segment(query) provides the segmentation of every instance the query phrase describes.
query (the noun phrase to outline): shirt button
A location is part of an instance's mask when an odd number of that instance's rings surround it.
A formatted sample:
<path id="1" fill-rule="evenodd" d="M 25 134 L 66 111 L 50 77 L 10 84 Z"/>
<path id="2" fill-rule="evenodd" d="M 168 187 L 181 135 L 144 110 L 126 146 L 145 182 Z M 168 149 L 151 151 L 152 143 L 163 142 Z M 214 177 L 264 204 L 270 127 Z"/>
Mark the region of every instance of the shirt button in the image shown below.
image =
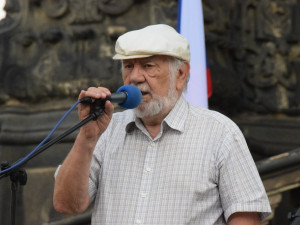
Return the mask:
<path id="1" fill-rule="evenodd" d="M 146 170 L 147 172 L 151 172 L 151 168 L 149 167 L 147 167 Z"/>
<path id="2" fill-rule="evenodd" d="M 142 193 L 141 196 L 143 198 L 145 198 L 146 197 L 146 193 Z"/>
<path id="3" fill-rule="evenodd" d="M 151 142 L 150 144 L 153 148 L 155 146 L 155 142 Z"/>
<path id="4" fill-rule="evenodd" d="M 138 224 L 141 224 L 141 220 L 137 219 L 139 220 L 136 220 L 137 225 Z"/>

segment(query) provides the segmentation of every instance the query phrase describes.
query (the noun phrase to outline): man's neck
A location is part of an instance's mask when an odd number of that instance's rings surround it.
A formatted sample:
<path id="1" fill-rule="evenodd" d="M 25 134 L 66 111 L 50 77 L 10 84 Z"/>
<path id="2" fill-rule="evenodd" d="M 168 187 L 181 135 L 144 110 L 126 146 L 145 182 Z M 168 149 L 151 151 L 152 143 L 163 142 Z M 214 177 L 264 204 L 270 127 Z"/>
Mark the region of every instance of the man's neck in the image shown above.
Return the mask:
<path id="1" fill-rule="evenodd" d="M 165 112 L 160 112 L 159 114 L 147 117 L 141 118 L 142 121 L 146 129 L 152 138 L 154 138 L 160 133 L 161 127 L 162 122 L 168 114 L 172 109 L 170 109 Z"/>
<path id="2" fill-rule="evenodd" d="M 154 138 L 160 133 L 162 121 L 166 118 L 169 113 L 175 106 L 180 97 L 180 94 L 173 106 L 170 106 L 170 108 L 165 109 L 161 111 L 161 112 L 157 114 L 152 116 L 148 116 L 141 118 L 141 120 L 143 123 L 146 129 L 152 138 Z"/>

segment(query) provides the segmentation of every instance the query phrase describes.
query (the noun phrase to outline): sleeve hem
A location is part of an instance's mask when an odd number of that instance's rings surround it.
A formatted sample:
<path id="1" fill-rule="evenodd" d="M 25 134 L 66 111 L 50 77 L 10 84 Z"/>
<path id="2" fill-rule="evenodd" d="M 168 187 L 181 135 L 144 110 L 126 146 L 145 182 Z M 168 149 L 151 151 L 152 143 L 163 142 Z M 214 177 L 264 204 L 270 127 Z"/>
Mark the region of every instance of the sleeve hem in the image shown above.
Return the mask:
<path id="1" fill-rule="evenodd" d="M 233 214 L 237 212 L 258 212 L 261 221 L 263 220 L 272 214 L 271 208 L 270 208 L 269 204 L 265 204 L 260 203 L 259 205 L 250 205 L 239 203 L 240 204 L 235 204 L 231 206 L 226 210 L 225 209 L 224 215 L 227 222 L 228 222 L 229 217 Z M 265 206 L 267 205 L 267 207 Z"/>

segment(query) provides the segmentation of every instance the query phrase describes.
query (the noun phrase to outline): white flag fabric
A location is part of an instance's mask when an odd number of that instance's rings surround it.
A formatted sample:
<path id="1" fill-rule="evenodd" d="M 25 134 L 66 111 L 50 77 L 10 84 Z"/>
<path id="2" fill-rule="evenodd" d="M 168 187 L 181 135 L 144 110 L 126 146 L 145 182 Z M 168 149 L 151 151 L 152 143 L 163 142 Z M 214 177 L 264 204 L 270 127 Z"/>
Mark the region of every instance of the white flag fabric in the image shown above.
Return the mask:
<path id="1" fill-rule="evenodd" d="M 178 32 L 182 34 L 186 38 L 187 38 L 190 44 L 191 58 L 190 64 L 191 66 L 190 75 L 190 79 L 188 85 L 187 92 L 184 94 L 187 101 L 193 105 L 202 106 L 200 107 L 208 108 L 207 84 L 206 69 L 206 53 L 205 49 L 204 28 L 202 5 L 201 0 L 178 0 Z"/>

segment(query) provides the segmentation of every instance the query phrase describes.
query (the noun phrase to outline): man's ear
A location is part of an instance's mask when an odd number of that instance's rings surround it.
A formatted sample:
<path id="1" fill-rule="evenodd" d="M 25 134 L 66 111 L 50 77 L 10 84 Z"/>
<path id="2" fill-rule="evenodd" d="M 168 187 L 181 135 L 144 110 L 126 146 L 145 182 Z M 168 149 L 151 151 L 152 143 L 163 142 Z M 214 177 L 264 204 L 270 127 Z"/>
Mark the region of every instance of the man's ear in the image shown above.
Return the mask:
<path id="1" fill-rule="evenodd" d="M 176 89 L 181 92 L 183 91 L 184 87 L 185 84 L 187 79 L 190 72 L 190 65 L 188 61 L 185 61 L 179 69 L 177 73 L 176 80 Z"/>

